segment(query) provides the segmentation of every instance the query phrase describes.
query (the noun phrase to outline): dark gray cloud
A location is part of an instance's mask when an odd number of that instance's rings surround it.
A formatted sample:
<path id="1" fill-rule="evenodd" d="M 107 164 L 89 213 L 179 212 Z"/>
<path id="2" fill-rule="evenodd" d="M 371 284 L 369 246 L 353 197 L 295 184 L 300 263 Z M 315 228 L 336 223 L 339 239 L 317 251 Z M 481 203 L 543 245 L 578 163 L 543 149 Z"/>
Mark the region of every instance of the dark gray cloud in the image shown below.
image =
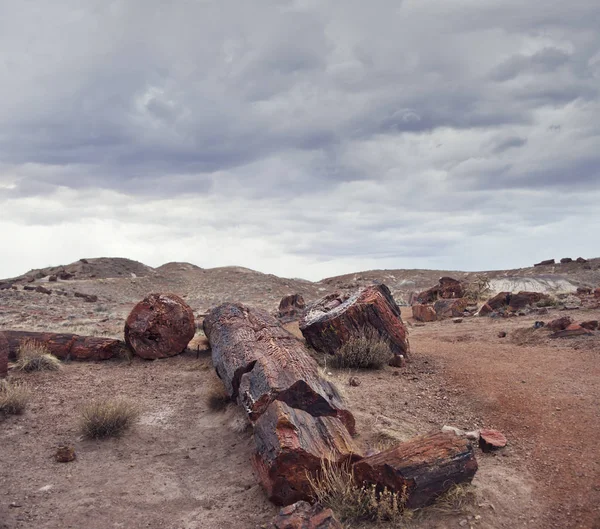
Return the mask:
<path id="1" fill-rule="evenodd" d="M 551 223 L 556 231 L 572 229 L 573 219 L 598 224 L 597 210 L 572 207 L 600 194 L 598 142 L 600 135 L 600 5 L 594 0 L 564 3 L 462 0 L 458 2 L 269 0 L 202 0 L 165 3 L 157 0 L 22 2 L 10 0 L 0 4 L 0 208 L 7 213 L 0 228 L 16 230 L 20 240 L 49 228 L 68 233 L 93 232 L 98 253 L 114 253 L 121 248 L 160 265 L 162 253 L 139 239 L 161 238 L 163 247 L 204 265 L 237 262 L 288 275 L 336 273 L 338 267 L 392 266 L 466 268 L 477 262 L 484 268 L 502 257 L 483 238 L 520 246 L 519 258 L 533 261 L 546 244 L 540 235 Z M 564 237 L 564 254 L 572 247 L 585 255 L 583 239 Z M 21 268 L 37 267 L 36 253 L 28 253 Z M 191 248 L 210 247 L 208 254 Z"/>

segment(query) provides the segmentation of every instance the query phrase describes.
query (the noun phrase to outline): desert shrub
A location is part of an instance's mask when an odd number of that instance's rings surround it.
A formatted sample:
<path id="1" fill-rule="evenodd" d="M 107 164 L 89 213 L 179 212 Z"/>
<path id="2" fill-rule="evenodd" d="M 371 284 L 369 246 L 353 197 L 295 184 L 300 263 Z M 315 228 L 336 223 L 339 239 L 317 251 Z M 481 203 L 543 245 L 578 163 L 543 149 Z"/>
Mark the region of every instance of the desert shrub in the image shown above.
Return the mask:
<path id="1" fill-rule="evenodd" d="M 120 399 L 102 399 L 91 402 L 82 409 L 81 426 L 82 433 L 87 437 L 97 439 L 120 436 L 136 422 L 139 416 L 139 411 L 137 407 L 130 402 Z"/>
<path id="2" fill-rule="evenodd" d="M 491 292 L 490 285 L 490 281 L 488 277 L 483 275 L 477 275 L 474 280 L 469 283 L 466 288 L 464 297 L 466 297 L 469 301 L 473 302 L 477 302 L 484 299 L 488 298 Z"/>
<path id="3" fill-rule="evenodd" d="M 11 383 L 5 380 L 0 380 L 0 412 L 9 415 L 19 415 L 23 413 L 30 399 L 30 392 L 26 385 L 22 384 Z"/>
<path id="4" fill-rule="evenodd" d="M 209 388 L 209 392 L 206 401 L 209 409 L 214 412 L 219 412 L 225 410 L 232 400 L 229 397 L 222 382 L 218 379 L 213 379 L 211 386 Z"/>
<path id="5" fill-rule="evenodd" d="M 316 476 L 308 475 L 309 482 L 313 491 L 314 499 L 323 505 L 332 509 L 337 516 L 344 522 L 349 522 L 362 520 L 385 521 L 398 521 L 401 517 L 410 515 L 405 509 L 407 497 L 406 491 L 395 493 L 385 488 L 379 492 L 375 486 L 358 485 L 350 463 L 339 465 L 324 459 Z"/>
<path id="6" fill-rule="evenodd" d="M 26 339 L 20 343 L 17 353 L 16 369 L 27 372 L 40 371 L 57 371 L 60 367 L 60 360 L 51 354 L 46 346 L 39 341 Z"/>
<path id="7" fill-rule="evenodd" d="M 374 332 L 366 330 L 358 337 L 351 339 L 343 345 L 331 360 L 330 363 L 331 367 L 344 368 L 379 369 L 386 365 L 393 356 L 389 344 Z"/>
<path id="8" fill-rule="evenodd" d="M 536 306 L 540 308 L 549 307 L 554 307 L 558 304 L 556 299 L 550 298 L 545 298 L 536 303 Z"/>

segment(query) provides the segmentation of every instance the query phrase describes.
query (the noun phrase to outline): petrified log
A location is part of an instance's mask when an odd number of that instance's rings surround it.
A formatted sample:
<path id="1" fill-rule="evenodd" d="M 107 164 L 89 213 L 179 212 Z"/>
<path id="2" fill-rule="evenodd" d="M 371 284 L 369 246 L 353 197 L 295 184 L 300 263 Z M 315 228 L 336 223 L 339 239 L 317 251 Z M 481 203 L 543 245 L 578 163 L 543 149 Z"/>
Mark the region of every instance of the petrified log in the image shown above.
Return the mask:
<path id="1" fill-rule="evenodd" d="M 550 338 L 566 338 L 579 336 L 592 335 L 591 331 L 576 323 L 572 323 L 563 330 L 559 330 L 550 335 Z"/>
<path id="2" fill-rule="evenodd" d="M 555 259 L 547 259 L 549 260 L 544 260 L 538 263 L 534 264 L 534 267 L 545 266 L 550 265 L 554 265 L 555 263 Z"/>
<path id="3" fill-rule="evenodd" d="M 452 299 L 440 299 L 434 303 L 434 310 L 436 313 L 438 319 L 442 319 L 463 316 L 469 301 L 465 298 L 456 298 Z"/>
<path id="4" fill-rule="evenodd" d="M 195 334 L 195 322 L 192 310 L 180 297 L 174 294 L 164 294 L 157 293 L 149 295 L 135 306 L 128 317 L 125 324 L 125 341 L 135 354 L 146 359 L 154 359 L 170 357 L 183 352 Z"/>
<path id="5" fill-rule="evenodd" d="M 374 485 L 380 490 L 386 488 L 391 491 L 404 494 L 406 498 L 406 508 L 418 508 L 429 504 L 455 484 L 471 481 L 478 467 L 470 441 L 450 433 L 438 432 L 428 435 L 415 438 L 392 448 L 361 460 L 353 465 L 355 475 L 359 483 Z"/>
<path id="6" fill-rule="evenodd" d="M 8 370 L 8 364 L 9 348 L 7 340 L 3 333 L 4 332 L 0 332 L 0 378 L 6 377 Z"/>
<path id="7" fill-rule="evenodd" d="M 433 306 L 425 304 L 417 304 L 412 305 L 412 310 L 413 318 L 418 321 L 425 322 L 432 322 L 437 320 L 437 316 L 436 312 L 433 307 Z"/>
<path id="8" fill-rule="evenodd" d="M 96 302 L 99 300 L 98 299 L 97 295 L 87 294 L 86 293 L 74 292 L 74 297 L 81 298 L 86 302 Z"/>
<path id="9" fill-rule="evenodd" d="M 326 509 L 321 505 L 317 503 L 313 505 L 305 501 L 301 501 L 282 508 L 271 524 L 271 529 L 343 529 L 343 527 L 335 517 L 331 509 Z"/>
<path id="10" fill-rule="evenodd" d="M 271 501 L 279 505 L 288 505 L 301 500 L 310 500 L 313 492 L 308 476 L 315 476 L 320 470 L 324 461 L 328 461 L 335 465 L 359 460 L 358 451 L 348 431 L 341 421 L 334 417 L 315 417 L 304 411 L 295 409 L 280 401 L 276 400 L 270 404 L 254 425 L 254 435 L 257 451 L 253 459 L 259 478 Z"/>
<path id="11" fill-rule="evenodd" d="M 279 318 L 283 319 L 287 321 L 291 321 L 301 316 L 306 306 L 304 299 L 300 294 L 292 294 L 294 295 L 285 296 L 280 302 L 278 310 Z"/>
<path id="12" fill-rule="evenodd" d="M 465 290 L 461 282 L 451 277 L 443 277 L 439 279 L 438 284 L 425 291 L 417 294 L 416 299 L 419 303 L 432 303 L 439 299 L 445 299 L 462 298 L 465 294 Z"/>
<path id="13" fill-rule="evenodd" d="M 508 306 L 509 310 L 516 311 L 525 307 L 544 300 L 549 300 L 550 296 L 546 294 L 538 292 L 521 291 L 516 294 L 512 294 L 510 297 Z"/>
<path id="14" fill-rule="evenodd" d="M 300 329 L 307 342 L 316 350 L 324 353 L 335 354 L 345 343 L 354 338 L 361 336 L 365 330 L 374 330 L 383 339 L 389 343 L 392 353 L 408 357 L 410 352 L 407 330 L 402 320 L 400 311 L 387 286 L 382 284 L 363 288 L 338 305 L 328 311 L 324 306 L 322 300 L 309 307 L 300 323 Z M 331 305 L 334 300 L 327 302 Z"/>
<path id="15" fill-rule="evenodd" d="M 564 330 L 573 323 L 573 319 L 567 316 L 563 316 L 565 317 L 558 318 L 549 322 L 545 327 L 550 330 L 555 332 Z"/>
<path id="16" fill-rule="evenodd" d="M 344 423 L 350 432 L 354 432 L 354 417 L 346 408 L 335 386 L 319 375 L 317 363 L 309 354 L 303 343 L 283 328 L 275 318 L 264 311 L 250 308 L 240 304 L 226 303 L 212 310 L 204 320 L 203 327 L 211 346 L 213 364 L 226 389 L 227 394 L 243 407 L 251 420 L 255 422 L 273 401 L 279 400 L 294 408 L 305 411 L 316 417 L 326 416 L 337 417 Z"/>
<path id="17" fill-rule="evenodd" d="M 16 359 L 20 344 L 25 340 L 34 340 L 46 346 L 49 353 L 63 360 L 104 360 L 112 358 L 126 351 L 126 346 L 122 341 L 114 339 L 83 336 L 67 333 L 34 332 L 15 330 L 5 330 L 4 335 L 8 343 L 10 359 Z"/>
<path id="18" fill-rule="evenodd" d="M 561 264 L 565 264 L 573 262 L 573 259 L 569 257 L 564 257 L 566 258 L 561 258 L 560 261 Z"/>

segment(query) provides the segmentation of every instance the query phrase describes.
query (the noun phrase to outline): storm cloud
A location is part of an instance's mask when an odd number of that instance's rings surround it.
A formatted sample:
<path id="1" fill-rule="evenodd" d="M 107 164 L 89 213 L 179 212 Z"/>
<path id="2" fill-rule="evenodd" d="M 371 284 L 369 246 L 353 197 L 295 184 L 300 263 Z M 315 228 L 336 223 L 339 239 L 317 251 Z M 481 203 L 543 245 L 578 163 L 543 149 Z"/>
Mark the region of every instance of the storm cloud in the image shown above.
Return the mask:
<path id="1" fill-rule="evenodd" d="M 331 0 L 180 0 L 167 3 L 156 0 L 22 2 L 0 1 L 0 225 L 4 240 L 0 276 L 16 275 L 30 268 L 101 255 L 119 255 L 158 265 L 171 260 L 188 260 L 200 266 L 241 265 L 286 276 L 320 277 L 367 268 L 410 268 L 485 269 L 525 266 L 543 258 L 595 254 L 590 244 L 600 227 L 600 37 L 600 4 L 594 0 L 555 2 L 404 0 L 347 1 Z"/>

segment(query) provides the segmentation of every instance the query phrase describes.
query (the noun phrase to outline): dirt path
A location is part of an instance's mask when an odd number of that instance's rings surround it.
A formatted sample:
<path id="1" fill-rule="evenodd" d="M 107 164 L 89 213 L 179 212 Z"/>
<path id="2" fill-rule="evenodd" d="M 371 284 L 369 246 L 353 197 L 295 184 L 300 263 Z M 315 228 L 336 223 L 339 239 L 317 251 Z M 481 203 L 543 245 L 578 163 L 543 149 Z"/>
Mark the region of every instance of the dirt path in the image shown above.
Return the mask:
<path id="1" fill-rule="evenodd" d="M 600 342 L 599 337 L 550 341 L 543 330 L 536 334 L 517 330 L 532 326 L 533 319 L 528 318 L 494 321 L 478 318 L 455 325 L 450 321 L 428 324 L 426 328 L 415 328 L 412 336 L 415 354 L 427 354 L 438 360 L 444 376 L 454 387 L 463 388 L 473 410 L 485 419 L 486 426 L 495 427 L 503 431 L 511 441 L 523 450 L 525 467 L 531 471 L 536 481 L 535 494 L 544 504 L 544 517 L 536 527 L 575 528 L 587 529 L 600 527 L 600 366 Z M 502 339 L 497 337 L 498 330 L 507 330 L 509 337 Z M 598 319 L 600 313 L 586 313 L 584 319 Z M 523 339 L 530 344 L 519 345 Z M 577 313 L 578 320 L 585 315 Z"/>

